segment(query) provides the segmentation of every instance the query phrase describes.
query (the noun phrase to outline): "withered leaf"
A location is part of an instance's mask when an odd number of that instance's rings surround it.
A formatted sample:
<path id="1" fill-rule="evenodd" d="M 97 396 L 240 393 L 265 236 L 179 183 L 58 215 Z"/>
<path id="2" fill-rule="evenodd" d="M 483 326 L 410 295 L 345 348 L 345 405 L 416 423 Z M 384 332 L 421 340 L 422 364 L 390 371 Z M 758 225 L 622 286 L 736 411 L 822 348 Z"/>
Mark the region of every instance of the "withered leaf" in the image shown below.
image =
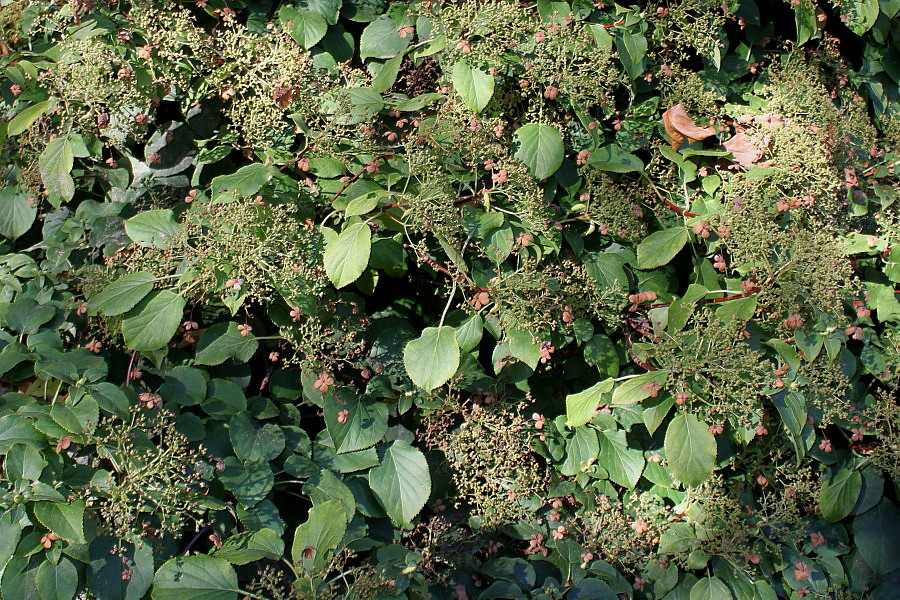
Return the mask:
<path id="1" fill-rule="evenodd" d="M 279 107 L 283 109 L 286 108 L 296 101 L 300 91 L 299 86 L 292 86 L 288 87 L 276 87 L 273 91 L 273 97 Z"/>
<path id="2" fill-rule="evenodd" d="M 685 138 L 691 143 L 696 141 L 705 139 L 716 134 L 716 130 L 712 126 L 700 127 L 689 117 L 681 103 L 671 107 L 663 113 L 663 121 L 666 131 L 670 138 L 671 146 L 676 152 Z"/>
<path id="3" fill-rule="evenodd" d="M 731 138 L 723 143 L 723 147 L 732 153 L 735 161 L 746 168 L 753 166 L 762 156 L 763 152 L 746 133 L 740 131 Z"/>

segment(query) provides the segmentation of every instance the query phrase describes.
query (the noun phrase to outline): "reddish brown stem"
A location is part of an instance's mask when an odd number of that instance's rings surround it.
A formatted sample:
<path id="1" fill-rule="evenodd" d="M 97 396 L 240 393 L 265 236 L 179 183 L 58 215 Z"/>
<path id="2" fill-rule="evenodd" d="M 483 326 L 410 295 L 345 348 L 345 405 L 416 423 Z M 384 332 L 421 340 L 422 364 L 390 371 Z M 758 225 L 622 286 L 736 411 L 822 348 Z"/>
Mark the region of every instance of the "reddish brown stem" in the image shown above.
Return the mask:
<path id="1" fill-rule="evenodd" d="M 688 217 L 696 217 L 700 215 L 688 212 L 666 199 L 663 199 L 664 203 L 670 208 L 677 212 L 679 214 Z"/>

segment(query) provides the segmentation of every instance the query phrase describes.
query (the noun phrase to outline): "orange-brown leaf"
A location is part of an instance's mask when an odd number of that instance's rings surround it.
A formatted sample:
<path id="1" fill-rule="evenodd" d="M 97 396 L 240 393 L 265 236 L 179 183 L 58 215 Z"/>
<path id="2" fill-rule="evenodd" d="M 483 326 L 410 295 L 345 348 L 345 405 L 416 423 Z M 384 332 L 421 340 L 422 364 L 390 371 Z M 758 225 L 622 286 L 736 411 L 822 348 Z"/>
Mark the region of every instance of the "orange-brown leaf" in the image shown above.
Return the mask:
<path id="1" fill-rule="evenodd" d="M 737 133 L 730 139 L 723 143 L 723 147 L 732 153 L 735 161 L 747 168 L 753 166 L 762 156 L 763 152 L 746 133 L 741 131 Z"/>
<path id="2" fill-rule="evenodd" d="M 691 143 L 716 135 L 716 130 L 711 126 L 702 127 L 698 126 L 687 114 L 682 104 L 680 103 L 663 112 L 663 121 L 666 131 L 670 138 L 672 148 L 676 151 L 681 144 L 686 138 Z"/>

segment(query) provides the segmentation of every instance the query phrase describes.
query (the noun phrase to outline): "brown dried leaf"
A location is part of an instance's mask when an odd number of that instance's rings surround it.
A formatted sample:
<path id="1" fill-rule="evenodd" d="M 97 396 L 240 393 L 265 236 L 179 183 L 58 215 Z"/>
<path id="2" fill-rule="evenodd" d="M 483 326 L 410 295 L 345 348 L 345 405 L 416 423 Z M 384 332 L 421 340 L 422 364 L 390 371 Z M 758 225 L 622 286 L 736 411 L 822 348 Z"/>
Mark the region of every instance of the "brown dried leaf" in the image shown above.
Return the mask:
<path id="1" fill-rule="evenodd" d="M 716 134 L 716 130 L 712 126 L 701 127 L 696 124 L 687 114 L 682 104 L 680 103 L 663 112 L 663 121 L 666 131 L 670 138 L 672 149 L 677 150 L 685 139 L 692 143 L 699 140 L 705 139 Z"/>
<path id="2" fill-rule="evenodd" d="M 732 153 L 735 161 L 746 168 L 753 166 L 762 156 L 763 152 L 745 132 L 738 132 L 730 139 L 723 143 L 723 147 Z"/>

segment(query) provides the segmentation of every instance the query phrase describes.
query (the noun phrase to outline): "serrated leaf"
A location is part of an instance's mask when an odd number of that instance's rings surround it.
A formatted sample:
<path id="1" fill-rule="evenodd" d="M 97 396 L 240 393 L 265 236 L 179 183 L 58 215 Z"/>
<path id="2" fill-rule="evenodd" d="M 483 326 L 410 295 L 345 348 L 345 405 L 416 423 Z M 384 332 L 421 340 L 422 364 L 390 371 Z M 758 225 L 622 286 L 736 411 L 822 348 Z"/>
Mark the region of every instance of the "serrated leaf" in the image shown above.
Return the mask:
<path id="1" fill-rule="evenodd" d="M 337 548 L 344 536 L 347 526 L 347 522 L 344 517 L 344 508 L 340 500 L 328 500 L 311 508 L 306 522 L 298 526 L 294 535 L 291 554 L 293 562 L 300 567 L 303 571 L 310 572 L 322 567 L 330 557 L 332 551 Z"/>
<path id="2" fill-rule="evenodd" d="M 900 511 L 892 501 L 885 497 L 875 507 L 855 518 L 853 524 L 854 542 L 859 554 L 876 575 L 884 575 L 900 567 Z"/>
<path id="3" fill-rule="evenodd" d="M 577 427 L 585 424 L 591 419 L 601 401 L 602 396 L 612 391 L 614 383 L 612 378 L 608 378 L 578 393 L 568 395 L 566 399 L 566 425 L 570 427 Z"/>
<path id="4" fill-rule="evenodd" d="M 108 316 L 116 316 L 127 312 L 133 308 L 152 291 L 155 279 L 153 274 L 146 272 L 138 272 L 123 276 L 108 285 L 98 293 L 91 297 L 88 303 L 88 314 L 92 316 L 99 313 Z"/>
<path id="5" fill-rule="evenodd" d="M 823 482 L 819 492 L 818 504 L 823 518 L 831 523 L 839 521 L 851 513 L 860 495 L 862 488 L 862 475 L 858 470 L 850 468 L 844 468 L 827 476 Z"/>
<path id="6" fill-rule="evenodd" d="M 617 145 L 608 145 L 592 151 L 587 160 L 587 164 L 600 170 L 619 173 L 636 172 L 643 172 L 644 166 L 641 160 L 632 154 L 627 152 Z"/>
<path id="7" fill-rule="evenodd" d="M 255 337 L 251 333 L 243 337 L 234 322 L 216 324 L 205 331 L 198 342 L 195 360 L 196 364 L 213 366 L 221 364 L 231 357 L 242 363 L 247 362 L 257 351 L 259 344 Z"/>
<path id="8" fill-rule="evenodd" d="M 49 561 L 42 562 L 38 567 L 36 577 L 37 588 L 42 600 L 73 600 L 78 588 L 78 573 L 72 561 L 67 557 L 63 557 L 55 564 Z"/>
<path id="9" fill-rule="evenodd" d="M 236 574 L 231 564 L 222 559 L 201 555 L 175 557 L 164 563 L 155 574 L 151 594 L 152 600 L 184 600 L 188 597 L 192 600 L 236 600 L 240 591 Z"/>
<path id="10" fill-rule="evenodd" d="M 670 470 L 674 476 L 687 485 L 696 486 L 701 484 L 713 474 L 717 452 L 717 445 L 714 435 L 708 431 L 708 427 L 693 415 L 688 413 L 682 413 L 675 417 L 669 425 L 665 435 L 664 446 Z"/>
<path id="11" fill-rule="evenodd" d="M 40 102 L 22 110 L 9 121 L 6 132 L 8 136 L 15 136 L 22 133 L 47 111 L 51 104 L 50 100 Z"/>
<path id="12" fill-rule="evenodd" d="M 357 280 L 368 265 L 371 252 L 371 230 L 366 223 L 362 222 L 350 225 L 335 238 L 327 244 L 324 253 L 324 261 L 326 272 L 330 280 L 337 288 L 341 288 Z"/>
<path id="13" fill-rule="evenodd" d="M 645 465 L 643 453 L 641 449 L 629 447 L 626 432 L 622 430 L 611 431 L 602 429 L 599 433 L 600 441 L 599 465 L 607 470 L 610 480 L 629 489 L 633 489 L 639 480 Z"/>
<path id="14" fill-rule="evenodd" d="M 324 414 L 326 425 L 335 447 L 335 451 L 339 454 L 361 450 L 372 446 L 382 439 L 387 429 L 388 409 L 384 403 L 349 392 L 338 391 L 337 393 L 328 395 L 325 400 Z M 342 423 L 339 414 L 343 411 L 348 411 Z"/>
<path id="15" fill-rule="evenodd" d="M 229 437 L 235 453 L 244 463 L 256 461 L 264 462 L 272 460 L 281 454 L 285 447 L 285 435 L 281 427 L 273 423 L 261 424 L 245 412 L 233 417 L 229 424 Z"/>
<path id="16" fill-rule="evenodd" d="M 645 270 L 655 268 L 667 264 L 673 259 L 689 240 L 689 231 L 683 227 L 675 227 L 655 232 L 641 241 L 637 249 L 637 268 Z"/>
<path id="17" fill-rule="evenodd" d="M 122 331 L 127 347 L 133 350 L 142 351 L 148 351 L 157 350 L 164 347 L 176 332 L 182 320 L 183 311 L 186 303 L 183 297 L 168 290 L 163 290 L 152 293 L 146 297 L 124 316 L 122 323 Z"/>
<path id="18" fill-rule="evenodd" d="M 59 136 L 47 144 L 39 159 L 39 167 L 42 180 L 50 201 L 56 207 L 69 200 L 74 196 L 75 187 L 71 172 L 74 162 L 73 146 L 67 136 Z"/>
<path id="19" fill-rule="evenodd" d="M 324 37 L 328 28 L 328 24 L 323 16 L 317 12 L 304 9 L 299 9 L 289 6 L 282 6 L 279 11 L 279 18 L 290 36 L 305 49 L 310 49 Z"/>
<path id="20" fill-rule="evenodd" d="M 706 577 L 697 581 L 691 589 L 690 593 L 689 600 L 732 600 L 733 597 L 729 588 L 722 580 L 717 577 Z"/>
<path id="21" fill-rule="evenodd" d="M 280 173 L 274 165 L 259 163 L 252 163 L 241 168 L 233 174 L 217 176 L 211 181 L 211 188 L 213 199 L 217 202 L 224 202 L 237 197 L 247 197 L 255 194 L 274 177 Z"/>
<path id="22" fill-rule="evenodd" d="M 469 65 L 466 61 L 460 60 L 454 66 L 452 73 L 452 79 L 454 88 L 460 95 L 467 106 L 476 113 L 480 113 L 489 103 L 494 93 L 495 81 L 493 76 Z"/>
<path id="23" fill-rule="evenodd" d="M 564 146 L 562 138 L 558 130 L 547 124 L 530 123 L 523 126 L 517 130 L 516 137 L 519 147 L 515 155 L 527 166 L 536 179 L 541 180 L 553 175 L 561 166 L 564 156 Z"/>
<path id="24" fill-rule="evenodd" d="M 360 59 L 365 60 L 369 58 L 388 59 L 402 53 L 408 46 L 411 36 L 401 37 L 397 23 L 389 15 L 382 15 L 367 25 L 360 37 Z"/>
<path id="25" fill-rule="evenodd" d="M 79 544 L 86 543 L 83 524 L 85 511 L 85 504 L 78 499 L 63 503 L 43 501 L 34 503 L 34 514 L 38 521 L 50 531 L 54 533 L 64 540 Z"/>
<path id="26" fill-rule="evenodd" d="M 644 389 L 644 386 L 649 386 L 653 384 L 661 387 L 667 380 L 669 373 L 667 370 L 659 370 L 645 373 L 624 381 L 617 387 L 612 397 L 612 404 L 619 406 L 624 406 L 636 404 L 652 396 L 653 389 Z"/>
<path id="27" fill-rule="evenodd" d="M 130 239 L 142 247 L 153 247 L 164 250 L 169 244 L 171 239 L 179 233 L 181 226 L 177 221 L 171 209 L 157 209 L 144 211 L 125 221 L 125 230 Z"/>
<path id="28" fill-rule="evenodd" d="M 37 215 L 37 201 L 32 201 L 15 186 L 9 185 L 0 190 L 0 234 L 10 240 L 16 240 L 27 232 L 31 227 Z"/>
<path id="29" fill-rule="evenodd" d="M 150 544 L 142 543 L 135 546 L 123 540 L 105 536 L 94 540 L 90 546 L 90 561 L 87 577 L 91 592 L 99 600 L 142 600 L 150 587 L 154 572 L 153 552 Z M 129 579 L 122 579 L 123 568 L 131 571 Z"/>
<path id="30" fill-rule="evenodd" d="M 269 528 L 264 528 L 257 531 L 247 531 L 233 535 L 224 541 L 221 548 L 217 549 L 214 556 L 225 560 L 232 564 L 244 565 L 254 561 L 263 559 L 280 560 L 284 552 L 284 541 L 276 532 Z"/>
<path id="31" fill-rule="evenodd" d="M 426 390 L 430 390 L 444 384 L 456 373 L 460 359 L 460 351 L 456 338 L 456 332 L 453 327 L 443 326 L 426 328 L 420 337 L 407 343 L 404 352 L 404 365 L 409 376 L 416 385 Z"/>
<path id="32" fill-rule="evenodd" d="M 404 440 L 396 440 L 386 449 L 380 466 L 371 469 L 368 476 L 370 487 L 394 522 L 401 525 L 409 524 L 423 507 L 431 492 L 431 479 L 428 464 L 423 454 Z"/>
<path id="33" fill-rule="evenodd" d="M 848 28 L 856 34 L 861 36 L 869 30 L 876 23 L 880 11 L 879 0 L 849 0 L 842 5 L 842 11 L 848 18 L 846 22 Z"/>

